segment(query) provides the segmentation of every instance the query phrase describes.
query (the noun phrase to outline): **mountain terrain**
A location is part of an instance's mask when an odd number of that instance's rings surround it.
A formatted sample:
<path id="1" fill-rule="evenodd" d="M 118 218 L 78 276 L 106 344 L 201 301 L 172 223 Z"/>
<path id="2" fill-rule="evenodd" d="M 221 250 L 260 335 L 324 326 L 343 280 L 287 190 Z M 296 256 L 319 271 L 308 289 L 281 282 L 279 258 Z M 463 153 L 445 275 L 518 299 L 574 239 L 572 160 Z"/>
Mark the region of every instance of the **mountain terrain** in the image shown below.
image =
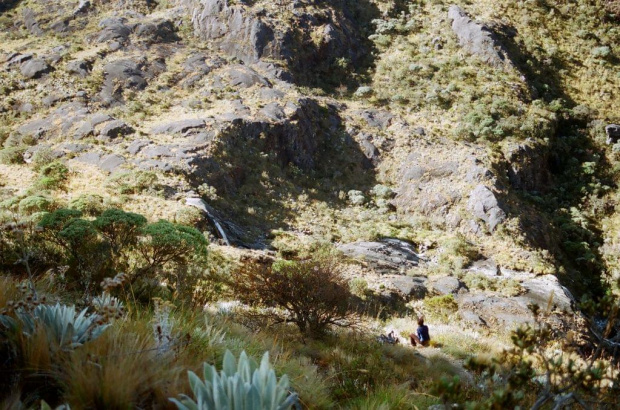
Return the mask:
<path id="1" fill-rule="evenodd" d="M 0 281 L 0 356 L 4 365 L 0 402 L 7 408 L 184 408 L 179 394 L 199 396 L 188 370 L 202 375 L 203 361 L 233 375 L 230 354 L 258 359 L 267 351 L 289 401 L 282 408 L 508 408 L 520 405 L 535 408 L 615 408 L 615 395 L 620 234 L 618 171 L 620 164 L 620 2 L 613 0 L 275 0 L 0 0 Z M 431 329 L 431 345 L 422 349 L 409 346 L 422 315 Z M 46 308 L 73 324 L 46 328 Z M 315 328 L 315 309 L 330 317 Z M 394 345 L 379 337 L 393 331 L 399 343 Z M 91 320 L 79 331 L 80 310 Z M 219 403 L 200 408 L 240 408 Z M 313 311 L 301 320 L 303 302 Z M 262 398 L 257 408 L 272 408 Z"/>

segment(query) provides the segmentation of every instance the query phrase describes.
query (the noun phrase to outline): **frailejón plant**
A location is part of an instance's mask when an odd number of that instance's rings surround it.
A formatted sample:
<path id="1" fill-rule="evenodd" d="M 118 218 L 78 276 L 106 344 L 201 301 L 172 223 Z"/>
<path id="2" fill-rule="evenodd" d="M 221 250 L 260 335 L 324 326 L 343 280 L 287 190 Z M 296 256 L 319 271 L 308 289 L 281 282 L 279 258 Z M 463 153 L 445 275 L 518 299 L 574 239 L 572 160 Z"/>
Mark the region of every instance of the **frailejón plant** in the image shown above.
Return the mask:
<path id="1" fill-rule="evenodd" d="M 219 374 L 215 367 L 204 363 L 203 368 L 204 380 L 200 379 L 194 372 L 188 372 L 190 384 L 194 398 L 182 395 L 180 400 L 169 399 L 181 410 L 283 410 L 291 408 L 297 401 L 297 394 L 289 392 L 289 380 L 285 374 L 278 381 L 274 371 L 269 362 L 269 355 L 267 351 L 264 355 L 258 368 L 256 362 L 248 357 L 245 352 L 240 353 L 239 362 L 228 349 L 224 355 L 223 369 Z"/>

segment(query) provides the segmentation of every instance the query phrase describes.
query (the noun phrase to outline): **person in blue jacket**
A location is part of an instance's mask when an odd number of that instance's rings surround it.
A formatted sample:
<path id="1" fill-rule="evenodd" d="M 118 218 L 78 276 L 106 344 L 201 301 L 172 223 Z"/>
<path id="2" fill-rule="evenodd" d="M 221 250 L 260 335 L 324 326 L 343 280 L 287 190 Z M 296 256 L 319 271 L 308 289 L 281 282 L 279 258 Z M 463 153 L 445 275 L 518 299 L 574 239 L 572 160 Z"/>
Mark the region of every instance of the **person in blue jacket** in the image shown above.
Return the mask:
<path id="1" fill-rule="evenodd" d="M 430 337 L 429 333 L 428 326 L 424 325 L 424 318 L 420 317 L 418 320 L 418 327 L 415 335 L 414 333 L 410 334 L 410 338 L 412 346 L 416 346 L 418 344 L 422 346 L 428 346 L 430 341 Z"/>

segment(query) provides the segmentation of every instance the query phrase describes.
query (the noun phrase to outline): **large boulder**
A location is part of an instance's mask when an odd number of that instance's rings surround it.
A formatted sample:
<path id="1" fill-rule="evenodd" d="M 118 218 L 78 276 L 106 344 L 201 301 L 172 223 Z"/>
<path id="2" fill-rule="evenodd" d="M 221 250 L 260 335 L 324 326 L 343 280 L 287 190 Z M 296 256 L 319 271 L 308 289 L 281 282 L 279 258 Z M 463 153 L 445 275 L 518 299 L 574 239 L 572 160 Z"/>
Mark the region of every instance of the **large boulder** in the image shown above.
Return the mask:
<path id="1" fill-rule="evenodd" d="M 466 290 L 465 284 L 461 282 L 458 278 L 450 276 L 444 276 L 442 277 L 435 277 L 429 280 L 429 284 L 432 289 L 437 293 L 444 295 L 453 294 L 455 295 L 464 290 Z"/>
<path id="2" fill-rule="evenodd" d="M 145 63 L 128 59 L 122 59 L 111 62 L 104 66 L 104 83 L 100 95 L 103 102 L 110 105 L 117 105 L 123 102 L 122 94 L 125 89 L 143 90 L 147 85 L 145 69 Z"/>
<path id="3" fill-rule="evenodd" d="M 157 43 L 170 42 L 178 40 L 178 37 L 175 32 L 175 27 L 171 20 L 165 19 L 158 19 L 156 20 L 139 24 L 134 30 L 136 37 L 150 44 L 153 43 Z"/>
<path id="4" fill-rule="evenodd" d="M 494 193 L 487 187 L 481 184 L 480 184 L 471 192 L 468 204 L 469 209 L 475 217 L 485 222 L 490 232 L 494 231 L 498 225 L 505 221 L 507 216 L 505 212 L 502 208 Z"/>
<path id="5" fill-rule="evenodd" d="M 319 8 L 294 7 L 298 2 L 292 2 L 289 7 L 293 10 L 286 21 L 268 12 L 261 5 L 248 2 L 232 5 L 225 0 L 177 0 L 188 12 L 191 17 L 195 33 L 203 39 L 215 45 L 228 54 L 239 59 L 248 65 L 264 63 L 261 59 L 286 61 L 280 67 L 286 66 L 294 72 L 299 82 L 316 81 L 317 75 L 321 76 L 320 81 L 330 80 L 328 76 L 335 75 L 334 67 L 338 59 L 345 58 L 355 67 L 362 65 L 371 46 L 363 27 L 369 25 L 371 19 L 378 16 L 378 9 L 372 4 L 366 5 L 367 9 L 363 16 L 369 20 L 355 21 L 354 17 L 362 17 L 349 8 L 346 2 L 323 2 Z M 272 72 L 274 76 L 288 82 L 292 77 L 274 65 Z"/>
<path id="6" fill-rule="evenodd" d="M 28 60 L 22 64 L 20 68 L 21 74 L 25 77 L 30 79 L 34 79 L 38 78 L 47 73 L 53 69 L 41 58 L 34 58 Z"/>
<path id="7" fill-rule="evenodd" d="M 422 299 L 427 295 L 428 291 L 426 283 L 428 278 L 421 276 L 393 275 L 385 275 L 381 278 L 382 282 L 386 282 L 388 288 L 397 290 L 405 299 Z"/>
<path id="8" fill-rule="evenodd" d="M 99 25 L 102 29 L 99 33 L 96 42 L 100 43 L 109 41 L 114 40 L 122 42 L 126 42 L 131 34 L 132 30 L 130 27 L 125 24 L 126 20 L 122 18 L 106 18 L 99 23 Z"/>
<path id="9" fill-rule="evenodd" d="M 404 274 L 408 270 L 417 266 L 420 260 L 413 246 L 409 243 L 401 240 L 389 238 L 385 238 L 380 241 L 374 242 L 357 242 L 341 245 L 337 248 L 347 256 L 359 260 L 363 262 L 380 274 L 390 274 L 399 273 Z"/>
<path id="10" fill-rule="evenodd" d="M 473 21 L 471 19 L 465 11 L 456 5 L 453 5 L 449 7 L 448 17 L 452 22 L 452 28 L 459 40 L 460 45 L 468 52 L 477 56 L 485 62 L 492 66 L 499 67 L 512 64 L 506 49 L 499 40 L 497 35 L 487 25 Z"/>

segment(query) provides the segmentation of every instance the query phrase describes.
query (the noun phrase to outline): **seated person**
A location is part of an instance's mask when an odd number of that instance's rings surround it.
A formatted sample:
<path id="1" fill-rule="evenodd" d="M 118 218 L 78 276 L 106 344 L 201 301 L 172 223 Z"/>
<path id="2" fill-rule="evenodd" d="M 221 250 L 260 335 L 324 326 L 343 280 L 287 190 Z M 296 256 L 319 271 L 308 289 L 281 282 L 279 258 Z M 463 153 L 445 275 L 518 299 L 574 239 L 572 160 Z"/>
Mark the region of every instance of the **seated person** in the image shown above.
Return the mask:
<path id="1" fill-rule="evenodd" d="M 419 344 L 423 346 L 428 346 L 430 341 L 429 331 L 428 330 L 428 326 L 424 325 L 424 318 L 420 317 L 418 321 L 418 327 L 416 333 L 418 334 L 410 334 L 410 338 L 412 346 Z"/>

